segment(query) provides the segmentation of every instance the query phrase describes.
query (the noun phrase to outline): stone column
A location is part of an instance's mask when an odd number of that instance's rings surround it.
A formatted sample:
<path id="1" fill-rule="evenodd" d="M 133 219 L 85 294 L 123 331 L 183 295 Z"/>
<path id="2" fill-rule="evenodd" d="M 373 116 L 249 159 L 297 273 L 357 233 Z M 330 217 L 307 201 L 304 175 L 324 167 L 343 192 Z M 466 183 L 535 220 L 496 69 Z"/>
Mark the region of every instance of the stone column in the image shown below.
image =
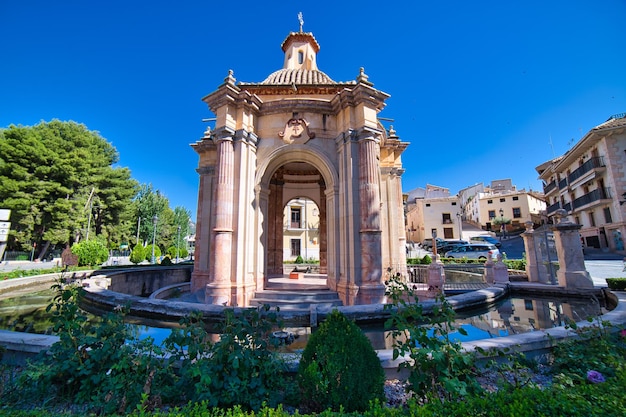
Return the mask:
<path id="1" fill-rule="evenodd" d="M 284 182 L 282 178 L 282 174 L 276 173 L 277 178 L 272 178 L 269 186 L 270 190 L 269 194 L 268 211 L 268 216 L 267 220 L 268 224 L 268 262 L 267 275 L 274 275 L 283 275 L 283 190 Z"/>
<path id="2" fill-rule="evenodd" d="M 484 265 L 484 272 L 483 277 L 486 283 L 491 284 L 493 284 L 495 280 L 494 279 L 494 264 L 493 260 L 491 256 L 489 256 L 486 261 Z"/>
<path id="3" fill-rule="evenodd" d="M 201 167 L 196 170 L 200 175 L 198 203 L 198 210 L 196 226 L 196 237 L 194 259 L 194 269 L 191 281 L 191 293 L 195 292 L 199 290 L 204 290 L 205 286 L 209 283 L 210 270 L 209 259 L 209 254 L 211 242 L 210 238 L 212 226 L 212 213 L 211 208 L 212 204 L 211 197 L 213 193 L 213 185 L 215 177 L 215 167 Z M 201 249 L 204 253 L 200 253 Z"/>
<path id="4" fill-rule="evenodd" d="M 207 303 L 214 304 L 229 305 L 231 297 L 231 284 L 233 229 L 234 191 L 234 153 L 232 137 L 228 136 L 216 138 L 217 146 L 217 153 L 216 188 L 214 205 L 215 209 L 215 226 L 212 232 L 213 236 L 213 243 L 211 261 L 212 278 L 205 290 L 205 299 Z"/>
<path id="5" fill-rule="evenodd" d="M 428 299 L 433 299 L 439 296 L 444 294 L 445 275 L 445 271 L 443 265 L 440 261 L 439 256 L 435 256 L 435 261 L 428 266 L 428 275 L 427 280 L 428 288 L 424 297 Z"/>
<path id="6" fill-rule="evenodd" d="M 378 141 L 371 135 L 367 135 L 359 140 L 359 193 L 360 221 L 361 271 L 360 282 L 356 283 L 359 288 L 357 304 L 369 304 L 382 302 L 384 298 L 385 287 L 382 283 L 382 253 L 380 215 L 381 208 L 380 195 L 380 179 L 378 153 Z"/>
<path id="7" fill-rule="evenodd" d="M 555 242 L 559 264 L 559 269 L 557 275 L 559 285 L 568 288 L 593 288 L 593 282 L 584 265 L 584 257 L 580 237 L 579 230 L 581 226 L 572 222 L 567 219 L 567 213 L 564 209 L 560 209 L 554 214 L 558 222 L 551 228 L 554 232 Z"/>
<path id="8" fill-rule="evenodd" d="M 326 188 L 323 182 L 320 185 L 320 195 L 319 218 L 319 248 L 320 270 L 321 274 L 328 274 L 328 262 L 327 258 L 328 244 L 327 238 L 328 234 L 327 227 L 327 211 Z"/>
<path id="9" fill-rule="evenodd" d="M 539 258 L 535 241 L 535 232 L 533 228 L 533 224 L 530 220 L 525 223 L 526 229 L 521 235 L 523 239 L 526 256 L 526 265 L 525 269 L 529 282 L 535 282 L 548 283 L 548 277 L 546 269 L 541 258 Z"/>

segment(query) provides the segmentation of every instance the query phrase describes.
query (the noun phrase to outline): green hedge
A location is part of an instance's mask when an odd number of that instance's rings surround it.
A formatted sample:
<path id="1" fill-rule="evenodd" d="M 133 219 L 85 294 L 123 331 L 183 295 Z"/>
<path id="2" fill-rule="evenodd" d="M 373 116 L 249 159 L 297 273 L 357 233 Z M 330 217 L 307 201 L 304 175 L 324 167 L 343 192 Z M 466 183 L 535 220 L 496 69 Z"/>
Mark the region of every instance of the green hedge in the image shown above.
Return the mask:
<path id="1" fill-rule="evenodd" d="M 626 278 L 606 278 L 607 284 L 608 286 L 611 290 L 622 291 L 626 290 Z"/>

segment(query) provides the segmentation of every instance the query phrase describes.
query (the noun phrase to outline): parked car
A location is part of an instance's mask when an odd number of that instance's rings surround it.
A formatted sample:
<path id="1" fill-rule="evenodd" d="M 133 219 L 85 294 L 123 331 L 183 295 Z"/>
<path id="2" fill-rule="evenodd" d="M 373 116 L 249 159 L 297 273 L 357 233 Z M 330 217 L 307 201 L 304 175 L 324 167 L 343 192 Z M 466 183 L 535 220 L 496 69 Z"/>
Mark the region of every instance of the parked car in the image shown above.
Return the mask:
<path id="1" fill-rule="evenodd" d="M 491 236 L 474 236 L 469 239 L 473 242 L 480 243 L 486 243 L 494 245 L 498 248 L 502 247 L 501 246 L 501 242 L 497 239 Z"/>
<path id="2" fill-rule="evenodd" d="M 462 240 L 445 240 L 445 242 L 440 246 L 438 242 L 437 251 L 439 254 L 443 254 L 459 246 L 464 245 L 469 243 L 469 242 Z"/>
<path id="3" fill-rule="evenodd" d="M 422 243 L 422 247 L 426 250 L 432 250 L 432 246 L 433 246 L 432 242 L 432 238 L 426 238 Z M 437 245 L 438 247 L 443 245 L 445 242 L 445 240 L 440 238 L 436 238 Z"/>
<path id="4" fill-rule="evenodd" d="M 500 253 L 498 249 L 495 245 L 484 243 L 469 243 L 471 244 L 463 245 L 459 246 L 445 253 L 445 257 L 450 258 L 455 258 L 462 259 L 460 258 L 475 259 L 485 259 L 485 260 L 489 257 L 495 258 Z"/>

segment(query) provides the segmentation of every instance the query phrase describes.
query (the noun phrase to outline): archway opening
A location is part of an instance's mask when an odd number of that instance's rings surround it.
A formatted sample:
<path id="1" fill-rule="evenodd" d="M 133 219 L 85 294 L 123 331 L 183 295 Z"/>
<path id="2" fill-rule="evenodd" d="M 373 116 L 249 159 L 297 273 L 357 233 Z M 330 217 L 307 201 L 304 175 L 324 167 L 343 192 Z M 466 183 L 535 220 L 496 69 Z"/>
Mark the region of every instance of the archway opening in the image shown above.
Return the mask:
<path id="1" fill-rule="evenodd" d="M 280 166 L 272 175 L 269 186 L 268 222 L 267 227 L 268 236 L 267 249 L 267 278 L 288 276 L 289 271 L 284 270 L 284 263 L 294 263 L 300 257 L 304 261 L 318 265 L 314 272 L 321 274 L 327 274 L 327 252 L 326 207 L 325 182 L 319 170 L 308 162 L 289 162 Z"/>

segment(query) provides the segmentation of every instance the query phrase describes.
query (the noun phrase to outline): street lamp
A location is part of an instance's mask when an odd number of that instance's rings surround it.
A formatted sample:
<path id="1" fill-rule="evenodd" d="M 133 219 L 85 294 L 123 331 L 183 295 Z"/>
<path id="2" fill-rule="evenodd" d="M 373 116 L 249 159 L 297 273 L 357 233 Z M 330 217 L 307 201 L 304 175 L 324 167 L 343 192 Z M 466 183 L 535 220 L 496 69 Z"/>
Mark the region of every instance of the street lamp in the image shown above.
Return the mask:
<path id="1" fill-rule="evenodd" d="M 151 260 L 152 264 L 155 264 L 156 263 L 155 254 L 155 246 L 156 228 L 158 220 L 158 219 L 157 215 L 154 215 L 152 219 L 153 223 L 153 236 L 152 251 L 152 255 Z"/>
<path id="2" fill-rule="evenodd" d="M 177 235 L 176 258 L 176 263 L 178 263 L 179 259 L 179 237 L 181 229 L 181 227 L 182 226 L 178 225 L 177 230 Z"/>
<path id="3" fill-rule="evenodd" d="M 460 241 L 461 240 L 463 239 L 462 234 L 462 215 L 459 211 L 457 214 L 458 221 L 459 237 Z"/>
<path id="4" fill-rule="evenodd" d="M 503 215 L 504 215 L 504 211 L 501 207 L 499 210 L 500 217 L 501 233 L 500 240 L 502 240 L 502 236 L 504 236 L 506 228 L 505 230 L 504 218 Z"/>

